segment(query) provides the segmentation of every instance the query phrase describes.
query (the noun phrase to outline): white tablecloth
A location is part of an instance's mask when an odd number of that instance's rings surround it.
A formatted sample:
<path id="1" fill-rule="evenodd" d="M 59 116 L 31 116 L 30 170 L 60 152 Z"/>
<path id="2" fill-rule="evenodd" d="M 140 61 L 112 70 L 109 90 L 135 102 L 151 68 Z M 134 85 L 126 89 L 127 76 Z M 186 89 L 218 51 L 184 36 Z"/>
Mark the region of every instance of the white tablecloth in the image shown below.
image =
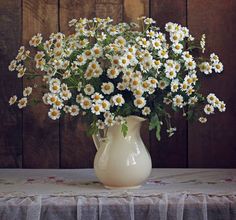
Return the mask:
<path id="1" fill-rule="evenodd" d="M 92 169 L 55 170 L 9 169 L 2 169 L 0 172 L 0 220 L 36 220 L 43 219 L 68 220 L 72 219 L 83 220 L 97 219 L 106 220 L 111 220 L 115 219 L 120 220 L 179 220 L 185 219 L 190 220 L 236 220 L 236 169 L 153 169 L 152 173 L 146 184 L 139 189 L 131 190 L 106 190 L 97 180 Z"/>

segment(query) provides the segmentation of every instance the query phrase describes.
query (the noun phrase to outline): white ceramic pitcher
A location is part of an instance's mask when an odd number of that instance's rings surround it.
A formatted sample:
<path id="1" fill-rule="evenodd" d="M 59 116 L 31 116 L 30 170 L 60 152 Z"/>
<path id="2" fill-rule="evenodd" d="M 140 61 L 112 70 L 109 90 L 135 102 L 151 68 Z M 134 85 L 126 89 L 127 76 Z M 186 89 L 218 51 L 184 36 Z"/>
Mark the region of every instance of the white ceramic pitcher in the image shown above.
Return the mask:
<path id="1" fill-rule="evenodd" d="M 101 138 L 99 135 L 93 136 L 93 138 L 97 151 L 94 162 L 94 166 L 95 172 L 99 180 L 103 183 L 106 188 L 137 188 L 147 179 L 150 174 L 152 166 L 151 159 L 149 153 L 146 148 L 140 136 L 140 130 L 141 124 L 145 119 L 140 117 L 134 116 L 130 116 L 126 118 L 128 127 L 128 132 L 126 137 L 123 136 L 120 125 L 115 125 L 108 128 L 107 135 L 105 138 Z"/>

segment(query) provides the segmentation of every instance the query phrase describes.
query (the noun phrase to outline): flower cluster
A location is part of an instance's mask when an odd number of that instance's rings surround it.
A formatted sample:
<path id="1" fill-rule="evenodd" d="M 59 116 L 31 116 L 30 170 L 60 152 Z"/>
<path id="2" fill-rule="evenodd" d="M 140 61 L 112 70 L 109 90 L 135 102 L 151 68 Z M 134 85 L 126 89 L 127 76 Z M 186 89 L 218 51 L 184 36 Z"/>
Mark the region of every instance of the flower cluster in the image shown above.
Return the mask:
<path id="1" fill-rule="evenodd" d="M 101 19 L 102 18 L 71 20 L 68 25 L 76 30 L 69 37 L 62 33 L 52 33 L 48 39 L 44 41 L 42 35 L 38 34 L 31 39 L 29 45 L 38 49 L 33 58 L 23 46 L 19 49 L 19 53 L 9 66 L 10 71 L 17 71 L 17 77 L 41 77 L 46 86 L 42 99 L 45 104 L 49 106 L 48 116 L 53 120 L 58 119 L 65 114 L 73 116 L 83 115 L 90 125 L 90 133 L 94 134 L 100 129 L 104 129 L 115 124 L 126 125 L 125 116 L 134 115 L 148 118 L 150 122 L 150 127 L 159 130 L 161 125 L 166 122 L 168 132 L 171 137 L 176 129 L 170 125 L 171 111 L 180 111 L 189 119 L 197 117 L 200 122 L 206 122 L 206 116 L 214 113 L 216 108 L 221 112 L 225 111 L 225 103 L 221 101 L 212 92 L 205 97 L 199 92 L 200 86 L 198 75 L 204 75 L 217 74 L 223 72 L 223 65 L 216 54 L 212 53 L 209 59 L 193 55 L 192 51 L 197 48 L 201 48 L 203 54 L 205 47 L 205 34 L 200 42 L 195 40 L 187 28 L 172 22 L 167 23 L 163 32 L 152 18 L 140 17 L 140 25 L 133 23 L 121 23 L 114 25 L 111 18 Z M 24 97 L 18 100 L 16 96 L 10 98 L 10 106 L 17 102 L 20 109 L 25 107 L 28 101 L 28 97 L 32 91 L 32 87 L 26 87 L 23 93 Z M 31 60 L 34 64 L 36 70 L 30 73 L 25 64 Z"/>

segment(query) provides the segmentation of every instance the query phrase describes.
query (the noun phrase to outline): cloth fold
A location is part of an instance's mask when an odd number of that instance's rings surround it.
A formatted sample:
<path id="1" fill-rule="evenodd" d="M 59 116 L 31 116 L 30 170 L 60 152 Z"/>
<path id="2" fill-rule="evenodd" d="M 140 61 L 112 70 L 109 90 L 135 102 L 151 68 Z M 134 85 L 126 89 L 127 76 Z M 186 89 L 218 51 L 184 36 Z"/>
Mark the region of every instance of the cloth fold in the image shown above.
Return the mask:
<path id="1" fill-rule="evenodd" d="M 154 169 L 149 179 L 145 185 L 139 189 L 131 190 L 107 190 L 98 182 L 92 170 L 84 169 L 86 170 L 0 170 L 0 220 L 64 220 L 66 219 L 79 220 L 157 220 L 229 220 L 236 219 L 236 170 L 222 170 L 209 169 L 205 170 L 183 169 Z"/>

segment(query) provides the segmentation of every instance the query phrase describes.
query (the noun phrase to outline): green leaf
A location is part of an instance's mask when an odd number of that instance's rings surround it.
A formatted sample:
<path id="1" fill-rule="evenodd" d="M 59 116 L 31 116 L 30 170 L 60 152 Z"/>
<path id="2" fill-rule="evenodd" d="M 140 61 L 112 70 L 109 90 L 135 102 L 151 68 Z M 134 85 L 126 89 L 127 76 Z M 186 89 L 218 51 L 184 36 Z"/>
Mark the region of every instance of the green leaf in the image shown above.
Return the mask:
<path id="1" fill-rule="evenodd" d="M 90 136 L 91 136 L 98 133 L 98 129 L 96 125 L 96 124 L 95 120 L 91 125 L 87 131 L 87 135 Z"/>
<path id="2" fill-rule="evenodd" d="M 124 137 L 126 137 L 127 133 L 128 133 L 128 129 L 127 122 L 126 122 L 122 124 L 121 127 L 121 132 L 122 132 Z"/>
<path id="3" fill-rule="evenodd" d="M 159 118 L 157 114 L 156 114 L 152 117 L 151 118 L 149 125 L 149 130 L 157 129 L 156 130 L 156 137 L 159 142 L 161 139 L 160 133 L 161 129 L 161 124 Z"/>
<path id="4" fill-rule="evenodd" d="M 187 113 L 187 119 L 191 121 L 193 119 L 194 115 L 194 114 L 193 110 L 189 110 Z"/>
<path id="5" fill-rule="evenodd" d="M 161 133 L 161 128 L 160 121 L 158 125 L 156 128 L 156 137 L 159 142 L 161 140 L 160 131 Z"/>
<path id="6" fill-rule="evenodd" d="M 179 110 L 179 108 L 173 105 L 172 104 L 172 109 L 176 112 L 180 111 Z"/>

